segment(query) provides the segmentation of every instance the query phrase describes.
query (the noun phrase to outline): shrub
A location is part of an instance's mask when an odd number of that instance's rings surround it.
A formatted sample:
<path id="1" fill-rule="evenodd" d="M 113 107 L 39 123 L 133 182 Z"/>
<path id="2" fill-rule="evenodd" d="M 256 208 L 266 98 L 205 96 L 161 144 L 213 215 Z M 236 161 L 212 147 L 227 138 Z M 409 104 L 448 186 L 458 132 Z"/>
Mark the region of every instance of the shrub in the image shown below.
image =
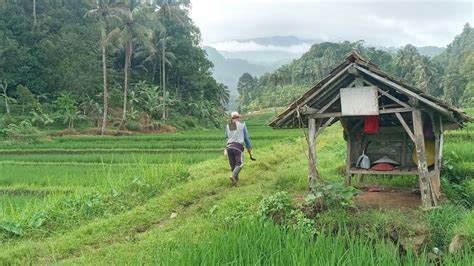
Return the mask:
<path id="1" fill-rule="evenodd" d="M 0 130 L 0 135 L 5 139 L 11 139 L 23 141 L 31 143 L 36 143 L 41 142 L 42 136 L 37 128 L 33 126 L 29 120 L 24 120 L 17 124 L 10 124 L 5 128 Z"/>
<path id="2" fill-rule="evenodd" d="M 334 207 L 339 208 L 355 207 L 355 204 L 353 200 L 354 196 L 361 192 L 353 187 L 346 186 L 342 183 L 325 184 L 321 182 L 317 182 L 312 185 L 312 193 L 306 197 L 306 204 L 320 205 L 319 207 L 324 210 L 325 209 Z"/>
<path id="3" fill-rule="evenodd" d="M 291 200 L 287 192 L 277 192 L 277 193 L 268 197 L 263 199 L 260 203 L 257 212 L 260 217 L 265 218 L 272 218 L 275 222 L 280 223 L 284 222 L 286 220 L 286 216 L 289 212 L 291 208 Z"/>
<path id="4" fill-rule="evenodd" d="M 135 121 L 128 121 L 126 125 L 126 128 L 131 131 L 137 131 L 141 130 L 141 126 L 139 122 Z"/>

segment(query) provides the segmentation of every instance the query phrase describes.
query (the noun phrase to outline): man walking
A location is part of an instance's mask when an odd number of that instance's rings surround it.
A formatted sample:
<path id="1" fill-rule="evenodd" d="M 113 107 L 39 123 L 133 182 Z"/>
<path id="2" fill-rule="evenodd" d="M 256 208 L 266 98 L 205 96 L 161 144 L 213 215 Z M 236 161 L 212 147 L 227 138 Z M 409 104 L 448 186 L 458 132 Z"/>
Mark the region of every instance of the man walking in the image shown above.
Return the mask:
<path id="1" fill-rule="evenodd" d="M 235 186 L 238 182 L 238 178 L 239 173 L 243 166 L 243 161 L 244 143 L 246 148 L 250 153 L 252 149 L 249 137 L 247 128 L 245 124 L 240 122 L 240 116 L 238 112 L 231 112 L 231 119 L 230 123 L 226 125 L 225 135 L 227 139 L 227 145 L 224 153 L 228 158 L 232 173 L 230 179 Z"/>

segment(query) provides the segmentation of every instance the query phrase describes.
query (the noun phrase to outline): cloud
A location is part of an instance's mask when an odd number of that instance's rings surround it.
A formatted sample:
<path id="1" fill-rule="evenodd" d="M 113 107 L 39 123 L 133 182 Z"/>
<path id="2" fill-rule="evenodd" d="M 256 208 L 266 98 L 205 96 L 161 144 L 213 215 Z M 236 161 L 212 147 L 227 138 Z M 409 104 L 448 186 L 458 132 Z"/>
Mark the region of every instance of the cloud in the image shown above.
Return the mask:
<path id="1" fill-rule="evenodd" d="M 458 34 L 462 31 L 463 25 L 467 22 L 474 24 L 473 1 L 429 1 L 419 0 L 415 2 L 395 0 L 387 1 L 347 1 L 274 0 L 194 0 L 191 15 L 196 24 L 201 30 L 203 38 L 206 43 L 218 43 L 230 40 L 247 39 L 265 36 L 288 35 L 293 35 L 303 39 L 320 39 L 330 41 L 348 40 L 352 41 L 363 40 L 370 44 L 392 46 L 399 46 L 409 43 L 417 45 L 430 45 L 445 46 Z M 233 45 L 225 44 L 230 47 Z"/>
<path id="2" fill-rule="evenodd" d="M 279 51 L 292 53 L 299 54 L 303 53 L 309 50 L 311 46 L 310 42 L 297 45 L 285 46 L 265 45 L 259 44 L 253 41 L 242 42 L 240 41 L 223 41 L 225 42 L 220 42 L 209 44 L 211 46 L 221 51 L 234 52 L 251 52 L 274 51 Z"/>

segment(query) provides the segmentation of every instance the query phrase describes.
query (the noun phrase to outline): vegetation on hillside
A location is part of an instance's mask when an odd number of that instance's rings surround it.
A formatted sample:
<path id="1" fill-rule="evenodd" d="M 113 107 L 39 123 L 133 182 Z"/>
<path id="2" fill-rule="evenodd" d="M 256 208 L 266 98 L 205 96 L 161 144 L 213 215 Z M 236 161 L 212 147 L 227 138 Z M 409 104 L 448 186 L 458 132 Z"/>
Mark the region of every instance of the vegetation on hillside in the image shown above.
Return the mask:
<path id="1" fill-rule="evenodd" d="M 206 54 L 200 47 L 200 32 L 189 17 L 189 0 L 170 0 L 156 1 L 128 0 L 30 1 L 0 1 L 0 76 L 1 112 L 11 117 L 24 116 L 16 119 L 7 119 L 6 126 L 28 120 L 37 126 L 66 127 L 72 128 L 80 121 L 81 125 L 97 127 L 130 125 L 134 128 L 152 125 L 154 121 L 181 125 L 213 127 L 219 124 L 223 116 L 224 107 L 230 94 L 225 86 L 216 82 L 211 75 L 212 63 L 207 59 Z M 38 122 L 31 121 L 34 116 Z"/>
<path id="2" fill-rule="evenodd" d="M 407 45 L 392 54 L 372 47 L 365 47 L 362 42 L 321 43 L 313 45 L 310 50 L 300 58 L 287 65 L 282 66 L 274 72 L 265 74 L 260 77 L 255 77 L 246 72 L 239 79 L 238 87 L 241 109 L 245 111 L 256 110 L 263 108 L 285 106 L 322 79 L 335 67 L 342 62 L 349 53 L 354 50 L 359 51 L 365 58 L 378 66 L 382 70 L 402 79 L 429 94 L 442 98 L 456 106 L 465 105 L 470 105 L 474 103 L 474 29 L 467 23 L 463 31 L 448 47 L 443 53 L 432 58 L 420 54 L 415 46 Z"/>

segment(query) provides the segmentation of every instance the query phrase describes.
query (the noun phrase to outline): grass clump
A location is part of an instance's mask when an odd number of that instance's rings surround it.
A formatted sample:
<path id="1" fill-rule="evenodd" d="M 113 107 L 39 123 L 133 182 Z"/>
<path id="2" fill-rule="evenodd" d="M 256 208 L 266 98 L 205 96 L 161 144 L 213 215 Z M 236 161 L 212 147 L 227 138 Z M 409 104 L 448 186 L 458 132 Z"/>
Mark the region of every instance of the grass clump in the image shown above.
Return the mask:
<path id="1" fill-rule="evenodd" d="M 335 234 L 322 234 L 315 236 L 308 234 L 304 231 L 284 228 L 271 222 L 262 222 L 258 220 L 248 219 L 234 225 L 217 227 L 218 229 L 205 235 L 195 242 L 181 241 L 170 244 L 159 249 L 153 262 L 162 265 L 425 265 L 431 261 L 427 254 L 416 255 L 409 251 L 401 257 L 397 245 L 388 245 L 382 240 L 374 240 L 368 239 L 342 231 Z M 442 260 L 446 265 L 468 265 L 469 257 L 455 257 L 447 256 Z"/>

